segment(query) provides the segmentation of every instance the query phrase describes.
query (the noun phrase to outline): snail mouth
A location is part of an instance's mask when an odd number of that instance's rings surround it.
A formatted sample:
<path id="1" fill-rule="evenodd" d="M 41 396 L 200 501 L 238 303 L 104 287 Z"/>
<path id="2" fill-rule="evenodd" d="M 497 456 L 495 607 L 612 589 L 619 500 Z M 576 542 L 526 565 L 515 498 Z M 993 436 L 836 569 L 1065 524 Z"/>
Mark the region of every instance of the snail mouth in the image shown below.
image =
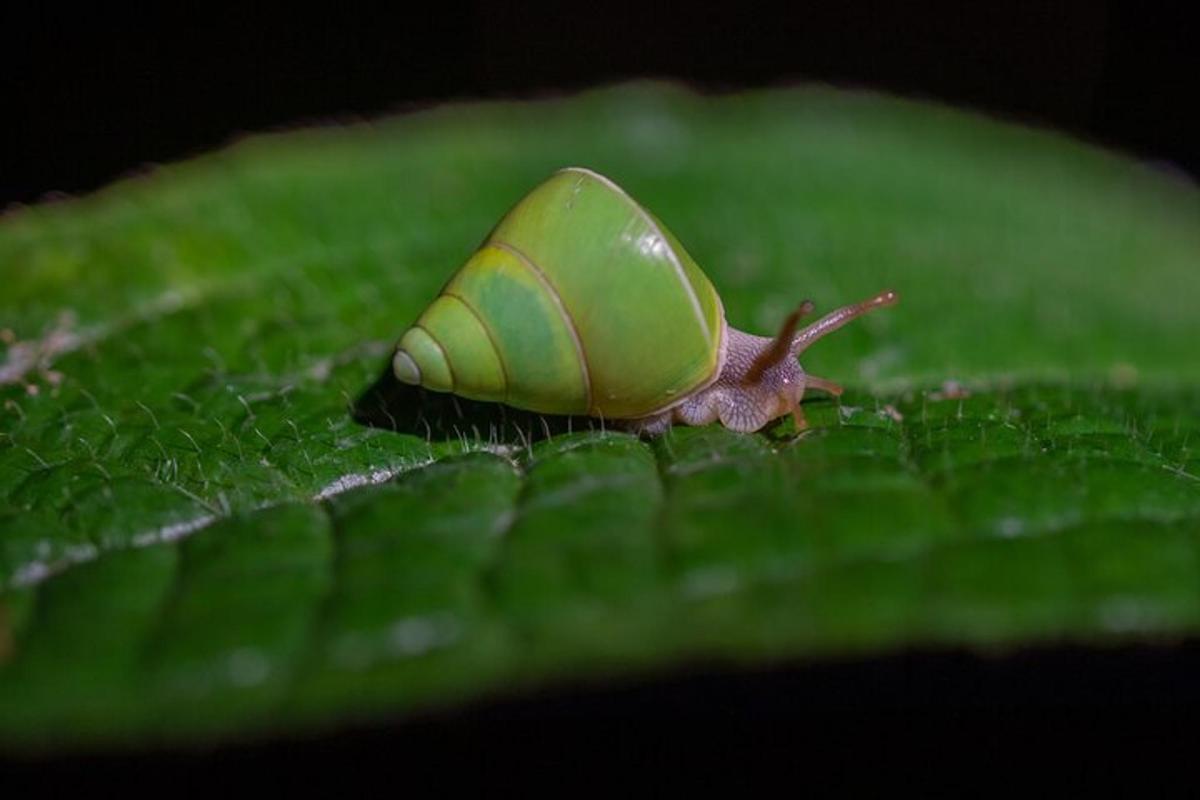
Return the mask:
<path id="1" fill-rule="evenodd" d="M 403 349 L 398 349 L 395 354 L 393 360 L 393 369 L 397 379 L 404 383 L 414 385 L 420 385 L 421 381 L 421 373 L 419 368 L 414 359 Z"/>

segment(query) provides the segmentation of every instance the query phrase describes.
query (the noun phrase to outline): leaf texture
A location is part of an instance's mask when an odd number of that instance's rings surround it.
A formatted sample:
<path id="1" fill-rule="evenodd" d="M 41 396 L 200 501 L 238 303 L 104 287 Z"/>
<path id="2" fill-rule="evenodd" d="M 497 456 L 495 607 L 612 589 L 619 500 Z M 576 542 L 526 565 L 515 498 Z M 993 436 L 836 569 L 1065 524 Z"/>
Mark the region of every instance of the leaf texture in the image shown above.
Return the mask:
<path id="1" fill-rule="evenodd" d="M 0 738 L 12 744 L 201 739 L 334 725 L 585 677 L 637 675 L 705 660 L 733 664 L 877 653 L 918 646 L 1009 648 L 1058 640 L 1084 644 L 1187 637 L 1200 631 L 1200 316 L 1200 194 L 1181 179 L 1054 134 L 892 98 L 813 87 L 704 99 L 666 85 L 638 84 L 552 101 L 450 107 L 373 124 L 250 138 L 219 152 L 123 181 L 93 196 L 14 211 L 0 221 Z M 805 403 L 812 429 L 796 438 L 787 423 L 754 436 L 686 427 L 649 442 L 581 420 L 545 419 L 398 387 L 381 378 L 392 343 L 511 204 L 553 169 L 581 163 L 614 178 L 674 230 L 720 290 L 731 325 L 767 332 L 804 296 L 826 309 L 892 286 L 903 300 L 812 348 L 804 366 L 850 387 L 841 400 Z"/>

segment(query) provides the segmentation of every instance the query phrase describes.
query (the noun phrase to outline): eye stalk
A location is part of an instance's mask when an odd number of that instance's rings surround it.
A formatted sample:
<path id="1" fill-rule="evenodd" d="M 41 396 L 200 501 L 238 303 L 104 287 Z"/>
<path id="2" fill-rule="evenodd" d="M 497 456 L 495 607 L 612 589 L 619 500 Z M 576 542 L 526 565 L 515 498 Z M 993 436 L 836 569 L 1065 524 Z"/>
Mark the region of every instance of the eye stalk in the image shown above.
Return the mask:
<path id="1" fill-rule="evenodd" d="M 780 330 L 772 341 L 771 346 L 762 352 L 754 361 L 744 377 L 743 382 L 748 385 L 758 383 L 767 369 L 783 360 L 790 355 L 793 346 L 792 339 L 799 321 L 814 310 L 815 306 L 811 300 L 806 299 L 786 318 Z"/>
<path id="2" fill-rule="evenodd" d="M 898 300 L 897 292 L 889 289 L 859 303 L 846 306 L 833 311 L 811 325 L 807 326 L 796 335 L 791 344 L 791 355 L 798 356 L 816 341 L 828 334 L 842 327 L 849 322 L 877 308 L 895 304 Z"/>

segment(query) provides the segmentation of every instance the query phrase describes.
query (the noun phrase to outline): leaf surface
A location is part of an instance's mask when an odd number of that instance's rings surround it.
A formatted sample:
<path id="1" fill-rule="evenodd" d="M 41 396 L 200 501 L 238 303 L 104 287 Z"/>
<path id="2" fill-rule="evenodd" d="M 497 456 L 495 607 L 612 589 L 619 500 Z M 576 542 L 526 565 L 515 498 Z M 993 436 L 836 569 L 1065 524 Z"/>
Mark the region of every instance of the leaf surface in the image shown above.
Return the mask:
<path id="1" fill-rule="evenodd" d="M 661 85 L 632 85 L 557 101 L 456 106 L 368 125 L 249 138 L 222 151 L 121 182 L 92 196 L 10 212 L 0 226 L 0 741 L 142 742 L 321 727 L 583 677 L 627 676 L 702 661 L 741 663 L 880 653 L 916 646 L 1016 647 L 1059 640 L 1086 644 L 1183 638 L 1200 630 L 1200 358 L 1200 194 L 1178 178 L 1061 136 L 910 101 L 816 88 L 704 99 Z M 805 403 L 812 430 L 794 438 L 787 423 L 754 436 L 680 427 L 658 441 L 399 390 L 380 379 L 391 344 L 509 206 L 555 168 L 581 163 L 612 177 L 668 225 L 719 287 L 731 325 L 766 333 L 804 296 L 824 309 L 895 287 L 903 301 L 823 341 L 804 357 L 805 368 L 848 385 L 842 400 Z"/>

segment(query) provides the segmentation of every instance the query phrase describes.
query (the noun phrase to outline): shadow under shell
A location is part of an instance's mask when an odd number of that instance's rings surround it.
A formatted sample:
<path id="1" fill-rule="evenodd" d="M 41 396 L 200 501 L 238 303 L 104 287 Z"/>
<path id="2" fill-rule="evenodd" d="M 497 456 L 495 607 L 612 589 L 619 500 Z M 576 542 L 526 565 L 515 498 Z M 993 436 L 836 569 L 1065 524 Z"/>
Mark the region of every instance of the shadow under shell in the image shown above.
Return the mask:
<path id="1" fill-rule="evenodd" d="M 523 446 L 558 435 L 579 431 L 621 429 L 620 423 L 581 416 L 548 415 L 514 408 L 500 403 L 477 401 L 404 383 L 396 378 L 389 363 L 379 378 L 358 397 L 352 408 L 353 419 L 360 424 L 423 437 L 431 441 L 470 439 Z"/>

